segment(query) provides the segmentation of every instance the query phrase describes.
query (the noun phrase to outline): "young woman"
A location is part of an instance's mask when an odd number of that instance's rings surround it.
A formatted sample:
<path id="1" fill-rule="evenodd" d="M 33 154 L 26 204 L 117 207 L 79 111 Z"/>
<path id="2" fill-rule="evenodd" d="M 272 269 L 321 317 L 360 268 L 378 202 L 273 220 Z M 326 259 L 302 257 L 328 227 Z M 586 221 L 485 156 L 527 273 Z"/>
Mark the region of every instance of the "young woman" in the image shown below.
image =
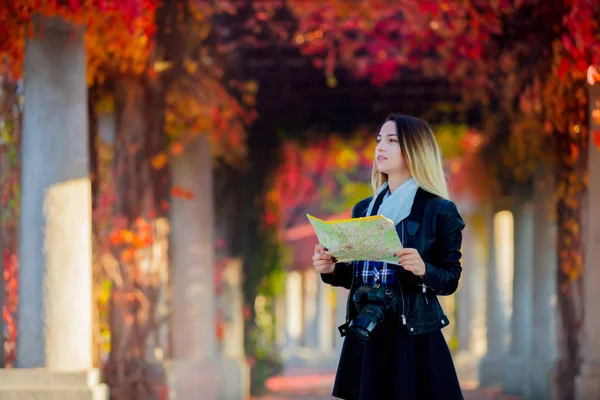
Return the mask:
<path id="1" fill-rule="evenodd" d="M 344 399 L 375 400 L 436 400 L 451 400 L 463 398 L 456 372 L 449 349 L 440 330 L 450 323 L 436 296 L 450 295 L 456 291 L 461 273 L 461 246 L 464 223 L 454 203 L 448 200 L 448 191 L 442 167 L 441 154 L 430 127 L 420 119 L 406 116 L 390 115 L 377 134 L 377 144 L 372 173 L 374 196 L 361 201 L 353 209 L 352 218 L 381 214 L 394 221 L 402 246 L 394 256 L 398 258 L 398 265 L 371 261 L 357 261 L 350 263 L 337 263 L 322 245 L 316 245 L 312 263 L 325 283 L 349 289 L 346 323 L 339 328 L 344 340 L 332 396 Z"/>

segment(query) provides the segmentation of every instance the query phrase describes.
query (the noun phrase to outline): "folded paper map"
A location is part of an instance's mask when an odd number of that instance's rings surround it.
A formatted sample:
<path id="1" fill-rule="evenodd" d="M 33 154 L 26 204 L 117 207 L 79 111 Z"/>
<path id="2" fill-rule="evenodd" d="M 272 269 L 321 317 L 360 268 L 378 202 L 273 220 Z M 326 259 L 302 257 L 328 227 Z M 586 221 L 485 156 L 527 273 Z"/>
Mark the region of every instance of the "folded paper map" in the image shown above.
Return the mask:
<path id="1" fill-rule="evenodd" d="M 375 216 L 340 220 L 324 221 L 308 214 L 308 218 L 314 229 L 320 244 L 329 250 L 326 252 L 336 258 L 337 262 L 347 262 L 357 260 L 383 261 L 384 262 L 398 264 L 398 260 L 392 256 L 397 250 L 403 248 L 394 225 L 390 219 L 380 215 Z"/>

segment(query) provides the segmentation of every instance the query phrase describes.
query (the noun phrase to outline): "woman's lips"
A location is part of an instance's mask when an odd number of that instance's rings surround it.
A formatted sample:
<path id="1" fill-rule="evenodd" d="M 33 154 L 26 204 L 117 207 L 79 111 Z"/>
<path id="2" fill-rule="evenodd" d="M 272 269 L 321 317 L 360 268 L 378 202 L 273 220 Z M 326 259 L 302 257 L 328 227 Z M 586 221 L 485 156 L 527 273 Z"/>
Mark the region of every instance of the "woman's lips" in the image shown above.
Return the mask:
<path id="1" fill-rule="evenodd" d="M 377 156 L 377 161 L 382 161 L 387 159 L 386 157 L 379 155 L 381 156 Z"/>

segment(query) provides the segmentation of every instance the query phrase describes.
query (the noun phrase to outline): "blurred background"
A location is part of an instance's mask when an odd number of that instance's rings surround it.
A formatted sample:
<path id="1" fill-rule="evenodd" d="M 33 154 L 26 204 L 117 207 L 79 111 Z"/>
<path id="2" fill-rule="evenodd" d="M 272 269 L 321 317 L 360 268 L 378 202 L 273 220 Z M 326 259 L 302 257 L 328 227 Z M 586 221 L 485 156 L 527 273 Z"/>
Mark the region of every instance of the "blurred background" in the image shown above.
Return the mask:
<path id="1" fill-rule="evenodd" d="M 1 305 L 0 398 L 123 399 L 329 399 L 342 342 L 336 327 L 344 322 L 347 291 L 323 285 L 311 264 L 316 239 L 305 213 L 324 219 L 348 218 L 354 203 L 372 194 L 369 183 L 377 131 L 389 113 L 409 114 L 429 121 L 442 148 L 451 194 L 467 224 L 463 238 L 463 274 L 457 294 L 440 299 L 452 323 L 444 331 L 468 399 L 600 399 L 600 315 L 593 309 L 600 301 L 600 41 L 600 4 L 595 0 L 160 0 L 1 0 L 0 5 L 0 59 Z"/>

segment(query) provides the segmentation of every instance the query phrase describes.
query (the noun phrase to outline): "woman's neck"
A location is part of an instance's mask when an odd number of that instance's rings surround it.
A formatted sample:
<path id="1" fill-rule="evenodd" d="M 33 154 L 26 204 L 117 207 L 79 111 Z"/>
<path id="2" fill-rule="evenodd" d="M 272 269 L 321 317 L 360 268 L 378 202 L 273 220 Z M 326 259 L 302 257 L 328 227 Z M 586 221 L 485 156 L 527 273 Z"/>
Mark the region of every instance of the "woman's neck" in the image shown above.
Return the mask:
<path id="1" fill-rule="evenodd" d="M 388 175 L 388 185 L 390 192 L 391 193 L 392 193 L 399 187 L 409 179 L 411 178 L 411 176 L 408 172 L 404 172 L 402 173 L 395 174 L 391 175 Z"/>

